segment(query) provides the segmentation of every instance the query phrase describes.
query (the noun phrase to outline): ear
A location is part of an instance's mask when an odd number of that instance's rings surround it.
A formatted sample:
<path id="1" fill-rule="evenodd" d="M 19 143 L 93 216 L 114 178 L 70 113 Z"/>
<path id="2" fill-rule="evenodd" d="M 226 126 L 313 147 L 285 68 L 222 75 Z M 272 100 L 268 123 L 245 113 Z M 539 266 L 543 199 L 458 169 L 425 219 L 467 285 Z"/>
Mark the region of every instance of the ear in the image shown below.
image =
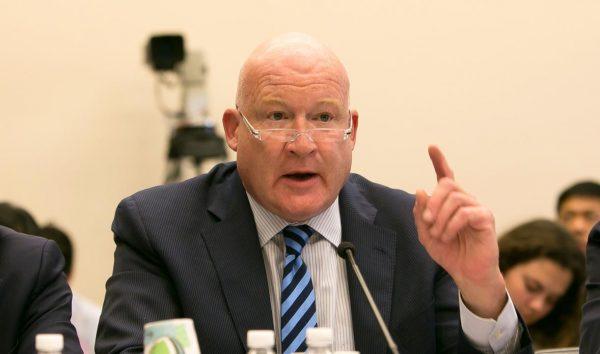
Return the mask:
<path id="1" fill-rule="evenodd" d="M 237 152 L 238 142 L 238 129 L 240 125 L 240 118 L 238 112 L 234 109 L 227 109 L 223 115 L 222 121 L 226 140 L 228 145 L 232 150 Z"/>
<path id="2" fill-rule="evenodd" d="M 353 149 L 356 142 L 357 134 L 359 120 L 359 116 L 357 111 L 356 110 L 352 110 L 351 112 L 352 126 L 353 127 L 350 139 L 352 141 Z"/>

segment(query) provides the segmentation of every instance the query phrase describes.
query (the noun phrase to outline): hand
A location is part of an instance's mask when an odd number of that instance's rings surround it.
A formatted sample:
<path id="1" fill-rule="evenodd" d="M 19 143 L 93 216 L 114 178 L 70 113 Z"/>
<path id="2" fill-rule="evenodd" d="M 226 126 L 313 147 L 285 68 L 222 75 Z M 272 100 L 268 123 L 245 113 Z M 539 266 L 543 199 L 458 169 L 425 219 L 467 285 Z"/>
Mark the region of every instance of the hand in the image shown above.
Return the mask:
<path id="1" fill-rule="evenodd" d="M 454 280 L 460 290 L 463 301 L 472 312 L 481 317 L 488 318 L 497 318 L 506 303 L 507 299 L 504 280 L 498 266 L 498 258 L 499 254 L 495 230 L 494 218 L 490 210 L 480 204 L 455 182 L 453 173 L 440 149 L 435 146 L 430 146 L 428 151 L 436 173 L 438 184 L 430 197 L 422 190 L 416 191 L 416 200 L 413 212 L 420 241 L 434 261 L 444 268 Z"/>

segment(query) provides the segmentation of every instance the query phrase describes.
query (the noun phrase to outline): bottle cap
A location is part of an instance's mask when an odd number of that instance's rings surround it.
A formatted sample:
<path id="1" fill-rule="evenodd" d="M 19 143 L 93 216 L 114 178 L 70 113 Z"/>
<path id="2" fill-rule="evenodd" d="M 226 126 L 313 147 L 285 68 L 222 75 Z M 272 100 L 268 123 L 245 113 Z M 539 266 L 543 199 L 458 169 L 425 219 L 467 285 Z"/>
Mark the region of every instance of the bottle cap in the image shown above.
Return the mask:
<path id="1" fill-rule="evenodd" d="M 258 349 L 263 348 L 267 348 L 272 349 L 275 343 L 274 334 L 273 330 L 249 330 L 247 334 L 247 343 L 249 348 Z"/>
<path id="2" fill-rule="evenodd" d="M 317 328 L 309 328 L 306 333 L 306 342 L 308 347 L 314 347 L 331 346 L 333 342 L 333 337 L 332 328 L 319 327 Z"/>
<path id="3" fill-rule="evenodd" d="M 58 352 L 63 350 L 63 334 L 37 334 L 35 341 L 35 346 L 37 351 Z"/>

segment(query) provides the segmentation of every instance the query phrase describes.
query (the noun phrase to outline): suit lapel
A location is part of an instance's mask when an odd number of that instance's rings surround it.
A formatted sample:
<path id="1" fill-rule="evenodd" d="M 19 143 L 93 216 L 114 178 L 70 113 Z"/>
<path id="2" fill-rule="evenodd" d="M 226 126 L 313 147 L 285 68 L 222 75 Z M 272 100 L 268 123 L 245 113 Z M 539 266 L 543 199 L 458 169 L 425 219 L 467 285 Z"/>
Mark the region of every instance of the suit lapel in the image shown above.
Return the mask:
<path id="1" fill-rule="evenodd" d="M 389 326 L 393 291 L 396 250 L 396 234 L 390 230 L 378 226 L 374 223 L 377 211 L 362 195 L 355 184 L 350 182 L 345 185 L 340 194 L 340 210 L 342 226 L 342 240 L 352 242 L 356 249 L 355 259 L 358 265 L 378 307 L 387 325 Z M 369 305 L 351 268 L 347 266 L 348 279 L 355 347 L 358 351 L 366 353 L 386 353 L 387 345 Z"/>
<path id="2" fill-rule="evenodd" d="M 273 325 L 269 291 L 265 267 L 253 216 L 239 176 L 236 171 L 222 184 L 215 186 L 215 192 L 209 197 L 208 210 L 221 220 L 204 232 L 203 236 L 219 277 L 224 295 L 241 341 L 247 352 L 246 334 L 249 329 L 274 329 Z"/>

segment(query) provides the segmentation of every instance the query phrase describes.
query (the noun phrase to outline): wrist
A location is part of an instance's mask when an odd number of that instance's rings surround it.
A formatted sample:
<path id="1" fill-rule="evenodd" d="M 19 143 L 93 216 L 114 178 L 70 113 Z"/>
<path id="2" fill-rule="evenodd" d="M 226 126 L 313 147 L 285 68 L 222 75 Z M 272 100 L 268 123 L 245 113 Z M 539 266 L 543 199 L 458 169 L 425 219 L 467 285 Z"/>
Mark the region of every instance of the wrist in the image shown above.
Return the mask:
<path id="1" fill-rule="evenodd" d="M 487 281 L 472 282 L 468 281 L 456 282 L 460 291 L 460 295 L 466 307 L 474 314 L 482 318 L 486 318 L 497 319 L 508 300 L 504 279 L 498 268 L 497 273 Z"/>

